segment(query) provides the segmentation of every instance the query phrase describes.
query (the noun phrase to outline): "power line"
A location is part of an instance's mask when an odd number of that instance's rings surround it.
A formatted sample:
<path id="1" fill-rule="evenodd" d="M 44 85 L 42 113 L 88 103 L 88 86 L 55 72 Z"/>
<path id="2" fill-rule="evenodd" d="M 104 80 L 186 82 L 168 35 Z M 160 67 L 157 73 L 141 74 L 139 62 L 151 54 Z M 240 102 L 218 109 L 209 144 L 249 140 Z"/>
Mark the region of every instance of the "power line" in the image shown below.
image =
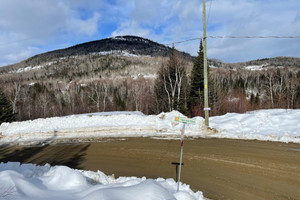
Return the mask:
<path id="1" fill-rule="evenodd" d="M 203 39 L 201 38 L 192 38 L 190 39 L 179 41 L 174 42 L 166 44 L 164 45 L 169 46 L 175 44 L 183 43 L 191 41 Z"/>
<path id="2" fill-rule="evenodd" d="M 249 39 L 247 38 L 256 39 L 300 39 L 300 36 L 207 36 L 207 38 L 227 38 L 232 39 L 230 38 L 235 39 Z"/>
<path id="3" fill-rule="evenodd" d="M 207 25 L 209 20 L 210 14 L 210 13 L 212 5 L 213 0 L 211 0 L 210 3 L 209 11 L 208 12 L 207 23 Z"/>
<path id="4" fill-rule="evenodd" d="M 218 39 L 300 39 L 300 36 L 208 36 L 205 38 Z M 169 46 L 173 44 L 178 44 L 187 42 L 197 40 L 201 40 L 202 38 L 203 37 L 199 37 L 197 38 L 193 38 L 185 40 L 173 42 L 164 45 Z"/>

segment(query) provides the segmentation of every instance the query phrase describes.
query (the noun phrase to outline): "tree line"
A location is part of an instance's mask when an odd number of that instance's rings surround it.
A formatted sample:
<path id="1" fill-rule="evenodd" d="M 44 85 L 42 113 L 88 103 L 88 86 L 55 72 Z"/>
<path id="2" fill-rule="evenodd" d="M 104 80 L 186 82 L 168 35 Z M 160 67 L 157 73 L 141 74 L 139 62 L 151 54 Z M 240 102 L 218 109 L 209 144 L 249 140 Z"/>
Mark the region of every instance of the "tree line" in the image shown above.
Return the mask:
<path id="1" fill-rule="evenodd" d="M 1 106 L 1 117 L 7 112 L 7 120 L 1 118 L 0 122 L 16 120 L 24 120 L 84 113 L 111 111 L 120 111 L 124 110 L 133 111 L 137 110 L 147 114 L 157 114 L 161 112 L 166 112 L 174 110 L 178 110 L 184 114 L 192 117 L 204 115 L 203 107 L 204 103 L 203 86 L 203 51 L 201 42 L 198 54 L 194 61 L 192 72 L 187 72 L 186 66 L 187 62 L 173 46 L 173 48 L 168 60 L 162 64 L 157 72 L 157 79 L 151 79 L 140 76 L 135 79 L 130 77 L 126 78 L 116 78 L 112 79 L 99 76 L 83 83 L 75 80 L 70 81 L 59 81 L 59 79 L 48 81 L 40 81 L 30 84 L 17 80 L 6 82 L 1 82 L 2 90 L 0 94 Z M 230 112 L 242 113 L 251 110 L 277 108 L 300 108 L 300 73 L 298 69 L 292 68 L 277 68 L 279 67 L 253 71 L 245 69 L 213 68 L 209 69 L 209 104 L 211 108 L 210 115 L 220 115 Z"/>
<path id="2" fill-rule="evenodd" d="M 213 68 L 208 70 L 209 82 L 209 104 L 212 110 L 210 115 L 220 115 L 229 112 L 241 113 L 252 110 L 263 109 L 282 108 L 293 109 L 300 108 L 300 70 L 292 67 L 275 67 L 253 71 L 241 68 L 230 69 L 228 68 Z M 198 55 L 194 61 L 193 69 L 188 79 L 186 79 L 184 68 L 179 60 L 178 56 L 171 55 L 168 62 L 167 67 L 162 66 L 159 72 L 159 76 L 156 81 L 155 88 L 161 88 L 155 91 L 160 106 L 160 110 L 167 111 L 176 109 L 189 116 L 205 116 L 203 111 L 204 103 L 203 46 L 201 41 Z M 183 80 L 182 84 L 178 84 L 178 80 Z M 174 88 L 177 84 L 177 94 Z M 168 104 L 168 108 L 164 106 Z M 169 81 L 171 78 L 173 82 Z"/>

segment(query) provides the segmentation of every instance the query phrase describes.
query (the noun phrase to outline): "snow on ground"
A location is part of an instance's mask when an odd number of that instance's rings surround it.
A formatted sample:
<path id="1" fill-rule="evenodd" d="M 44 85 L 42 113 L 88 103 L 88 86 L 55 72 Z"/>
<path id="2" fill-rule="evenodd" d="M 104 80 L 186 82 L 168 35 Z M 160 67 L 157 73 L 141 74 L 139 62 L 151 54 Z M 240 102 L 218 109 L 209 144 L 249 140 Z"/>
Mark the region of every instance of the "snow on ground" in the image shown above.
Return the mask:
<path id="1" fill-rule="evenodd" d="M 57 166 L 51 167 L 50 165 L 38 166 L 31 164 L 10 163 L 0 163 L 0 199 L 28 199 L 32 200 L 45 199 L 83 200 L 96 199 L 112 199 L 133 200 L 137 199 L 184 200 L 195 199 L 200 200 L 205 199 L 200 191 L 195 193 L 186 184 L 181 184 L 179 193 L 177 191 L 177 183 L 172 179 L 159 178 L 155 180 L 146 178 L 128 177 L 120 177 L 116 179 L 112 176 L 108 176 L 100 171 L 95 172 L 72 169 L 65 166 Z M 140 112 L 111 112 L 93 113 L 51 118 L 20 122 L 4 123 L 0 125 L 0 143 L 71 138 L 94 137 L 134 137 L 179 138 L 183 125 L 174 121 L 176 116 L 185 117 L 180 112 L 173 111 L 168 113 L 162 113 L 158 115 L 145 115 Z M 263 140 L 300 143 L 300 110 L 274 109 L 270 110 L 261 110 L 249 112 L 243 114 L 231 113 L 210 118 L 210 126 L 218 131 L 213 134 L 208 134 L 203 125 L 204 119 L 200 117 L 195 117 L 196 125 L 186 125 L 185 135 L 192 137 L 204 137 Z"/>
<path id="2" fill-rule="evenodd" d="M 214 137 L 222 138 L 243 139 L 253 139 L 267 141 L 292 142 L 296 143 L 300 143 L 300 110 L 284 109 L 273 109 L 269 110 L 263 110 L 248 112 L 244 114 L 228 113 L 222 116 L 212 117 L 211 121 L 210 126 L 218 130 L 218 134 L 215 134 Z"/>
<path id="3" fill-rule="evenodd" d="M 29 71 L 43 68 L 45 66 L 39 65 L 37 66 L 32 66 L 34 67 L 30 66 L 23 68 L 19 68 L 18 70 L 7 72 L 10 73 L 20 73 Z"/>
<path id="4" fill-rule="evenodd" d="M 177 183 L 172 179 L 167 179 L 159 178 L 155 180 L 151 179 L 132 177 L 120 177 L 116 179 L 112 176 L 108 176 L 100 171 L 95 172 L 72 169 L 65 166 L 56 166 L 52 167 L 47 164 L 43 166 L 37 166 L 33 164 L 22 164 L 15 162 L 0 163 L 0 199 L 29 200 L 51 200 L 55 199 L 60 200 L 93 200 L 97 199 L 106 200 L 118 199 L 127 200 L 176 200 L 205 200 L 201 191 L 193 192 L 188 185 L 181 184 L 179 192 L 177 192 Z"/>
<path id="5" fill-rule="evenodd" d="M 145 74 L 139 73 L 136 75 L 132 75 L 131 77 L 135 80 L 141 77 L 145 78 L 146 79 L 156 79 L 157 75 L 155 74 Z"/>
<path id="6" fill-rule="evenodd" d="M 36 140 L 46 140 L 72 138 L 99 137 L 149 137 L 178 138 L 183 125 L 175 122 L 174 121 L 175 116 L 185 117 L 177 111 L 173 111 L 168 113 L 162 113 L 158 115 L 145 115 L 140 112 L 114 112 L 94 113 L 51 118 L 20 122 L 6 123 L 1 124 L 0 129 L 0 143 L 13 142 L 22 142 Z M 209 133 L 205 130 L 203 125 L 204 119 L 201 117 L 195 117 L 196 125 L 187 125 L 185 135 L 189 137 L 204 137 L 263 140 L 300 143 L 300 110 L 284 109 L 273 109 L 271 110 L 261 110 L 249 112 L 243 114 L 231 113 L 222 116 L 210 117 L 210 127 L 216 129 L 217 133 Z"/>
<path id="7" fill-rule="evenodd" d="M 263 70 L 266 65 L 264 64 L 260 65 L 258 65 L 246 66 L 245 69 L 253 71 L 258 71 Z"/>
<path id="8" fill-rule="evenodd" d="M 139 57 L 139 55 L 129 53 L 129 52 L 125 50 L 126 51 L 118 50 L 111 50 L 109 51 L 103 51 L 99 52 L 91 53 L 91 55 L 113 55 L 118 56 L 133 57 Z"/>
<path id="9" fill-rule="evenodd" d="M 0 142 L 8 142 L 12 141 L 17 142 L 36 140 L 53 139 L 74 138 L 91 137 L 139 137 L 162 136 L 174 136 L 179 135 L 182 124 L 174 123 L 174 116 L 184 116 L 176 111 L 168 113 L 162 113 L 158 115 L 145 115 L 140 112 L 120 112 L 96 113 L 76 115 L 61 117 L 57 117 L 42 119 L 31 120 L 22 122 L 4 123 L 0 125 L 0 133 L 3 137 L 1 138 Z M 201 131 L 203 118 L 197 116 L 197 125 L 190 127 L 186 134 L 191 137 L 195 131 L 197 132 Z"/>
<path id="10" fill-rule="evenodd" d="M 7 73 L 21 73 L 30 71 L 39 69 L 43 68 L 47 66 L 49 66 L 53 64 L 57 63 L 57 61 L 51 61 L 53 62 L 49 62 L 43 65 L 32 66 L 28 66 L 23 68 L 19 68 L 18 70 L 10 71 Z"/>

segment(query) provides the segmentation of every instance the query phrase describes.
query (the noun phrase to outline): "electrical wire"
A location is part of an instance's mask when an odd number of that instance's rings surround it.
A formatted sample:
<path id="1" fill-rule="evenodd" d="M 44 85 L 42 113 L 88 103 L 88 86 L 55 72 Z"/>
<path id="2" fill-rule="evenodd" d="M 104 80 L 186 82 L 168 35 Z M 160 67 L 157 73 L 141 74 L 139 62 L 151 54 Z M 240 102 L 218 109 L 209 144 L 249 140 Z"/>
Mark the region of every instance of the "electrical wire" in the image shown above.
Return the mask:
<path id="1" fill-rule="evenodd" d="M 235 38 L 240 39 L 246 39 L 250 38 L 257 39 L 300 39 L 300 36 L 207 36 L 207 38 L 228 38 L 237 39 Z"/>
<path id="2" fill-rule="evenodd" d="M 207 38 L 216 39 L 300 39 L 300 36 L 207 36 Z M 201 40 L 202 38 L 203 37 L 199 37 L 197 38 L 193 38 L 185 40 L 179 41 L 174 42 L 166 44 L 164 45 L 169 46 L 175 44 L 183 43 L 196 40 Z"/>
<path id="3" fill-rule="evenodd" d="M 207 24 L 208 25 L 210 14 L 211 9 L 213 0 L 211 0 L 210 3 L 209 11 L 208 11 Z"/>
<path id="4" fill-rule="evenodd" d="M 181 41 L 178 41 L 166 44 L 164 45 L 169 46 L 175 44 L 183 43 L 191 41 L 203 39 L 201 38 L 192 38 L 190 39 L 185 40 Z"/>

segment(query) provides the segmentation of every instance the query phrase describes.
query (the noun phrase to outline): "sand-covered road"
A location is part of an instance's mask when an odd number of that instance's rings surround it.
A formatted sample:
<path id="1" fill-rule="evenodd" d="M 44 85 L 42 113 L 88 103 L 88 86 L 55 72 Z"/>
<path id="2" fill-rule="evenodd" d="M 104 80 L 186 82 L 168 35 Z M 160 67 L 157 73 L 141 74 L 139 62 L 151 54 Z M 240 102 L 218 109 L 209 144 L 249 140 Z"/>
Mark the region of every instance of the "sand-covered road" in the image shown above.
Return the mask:
<path id="1" fill-rule="evenodd" d="M 193 190 L 199 190 L 203 191 L 205 197 L 212 199 L 241 199 L 245 200 L 262 199 L 300 199 L 300 145 L 270 142 L 218 139 L 195 139 L 193 140 L 185 140 L 183 156 L 182 182 L 189 184 Z M 98 169 L 107 174 L 115 174 L 116 177 L 121 176 L 145 176 L 149 178 L 155 178 L 159 177 L 168 178 L 170 177 L 175 179 L 175 166 L 170 163 L 179 161 L 180 145 L 180 141 L 176 140 L 162 140 L 146 138 L 127 138 L 122 140 L 114 139 L 103 139 L 103 141 L 66 144 L 53 144 L 40 147 L 1 147 L 0 154 L 0 161 L 11 161 L 28 162 L 40 164 L 49 163 L 53 165 L 60 164 L 72 167 L 96 171 Z"/>

